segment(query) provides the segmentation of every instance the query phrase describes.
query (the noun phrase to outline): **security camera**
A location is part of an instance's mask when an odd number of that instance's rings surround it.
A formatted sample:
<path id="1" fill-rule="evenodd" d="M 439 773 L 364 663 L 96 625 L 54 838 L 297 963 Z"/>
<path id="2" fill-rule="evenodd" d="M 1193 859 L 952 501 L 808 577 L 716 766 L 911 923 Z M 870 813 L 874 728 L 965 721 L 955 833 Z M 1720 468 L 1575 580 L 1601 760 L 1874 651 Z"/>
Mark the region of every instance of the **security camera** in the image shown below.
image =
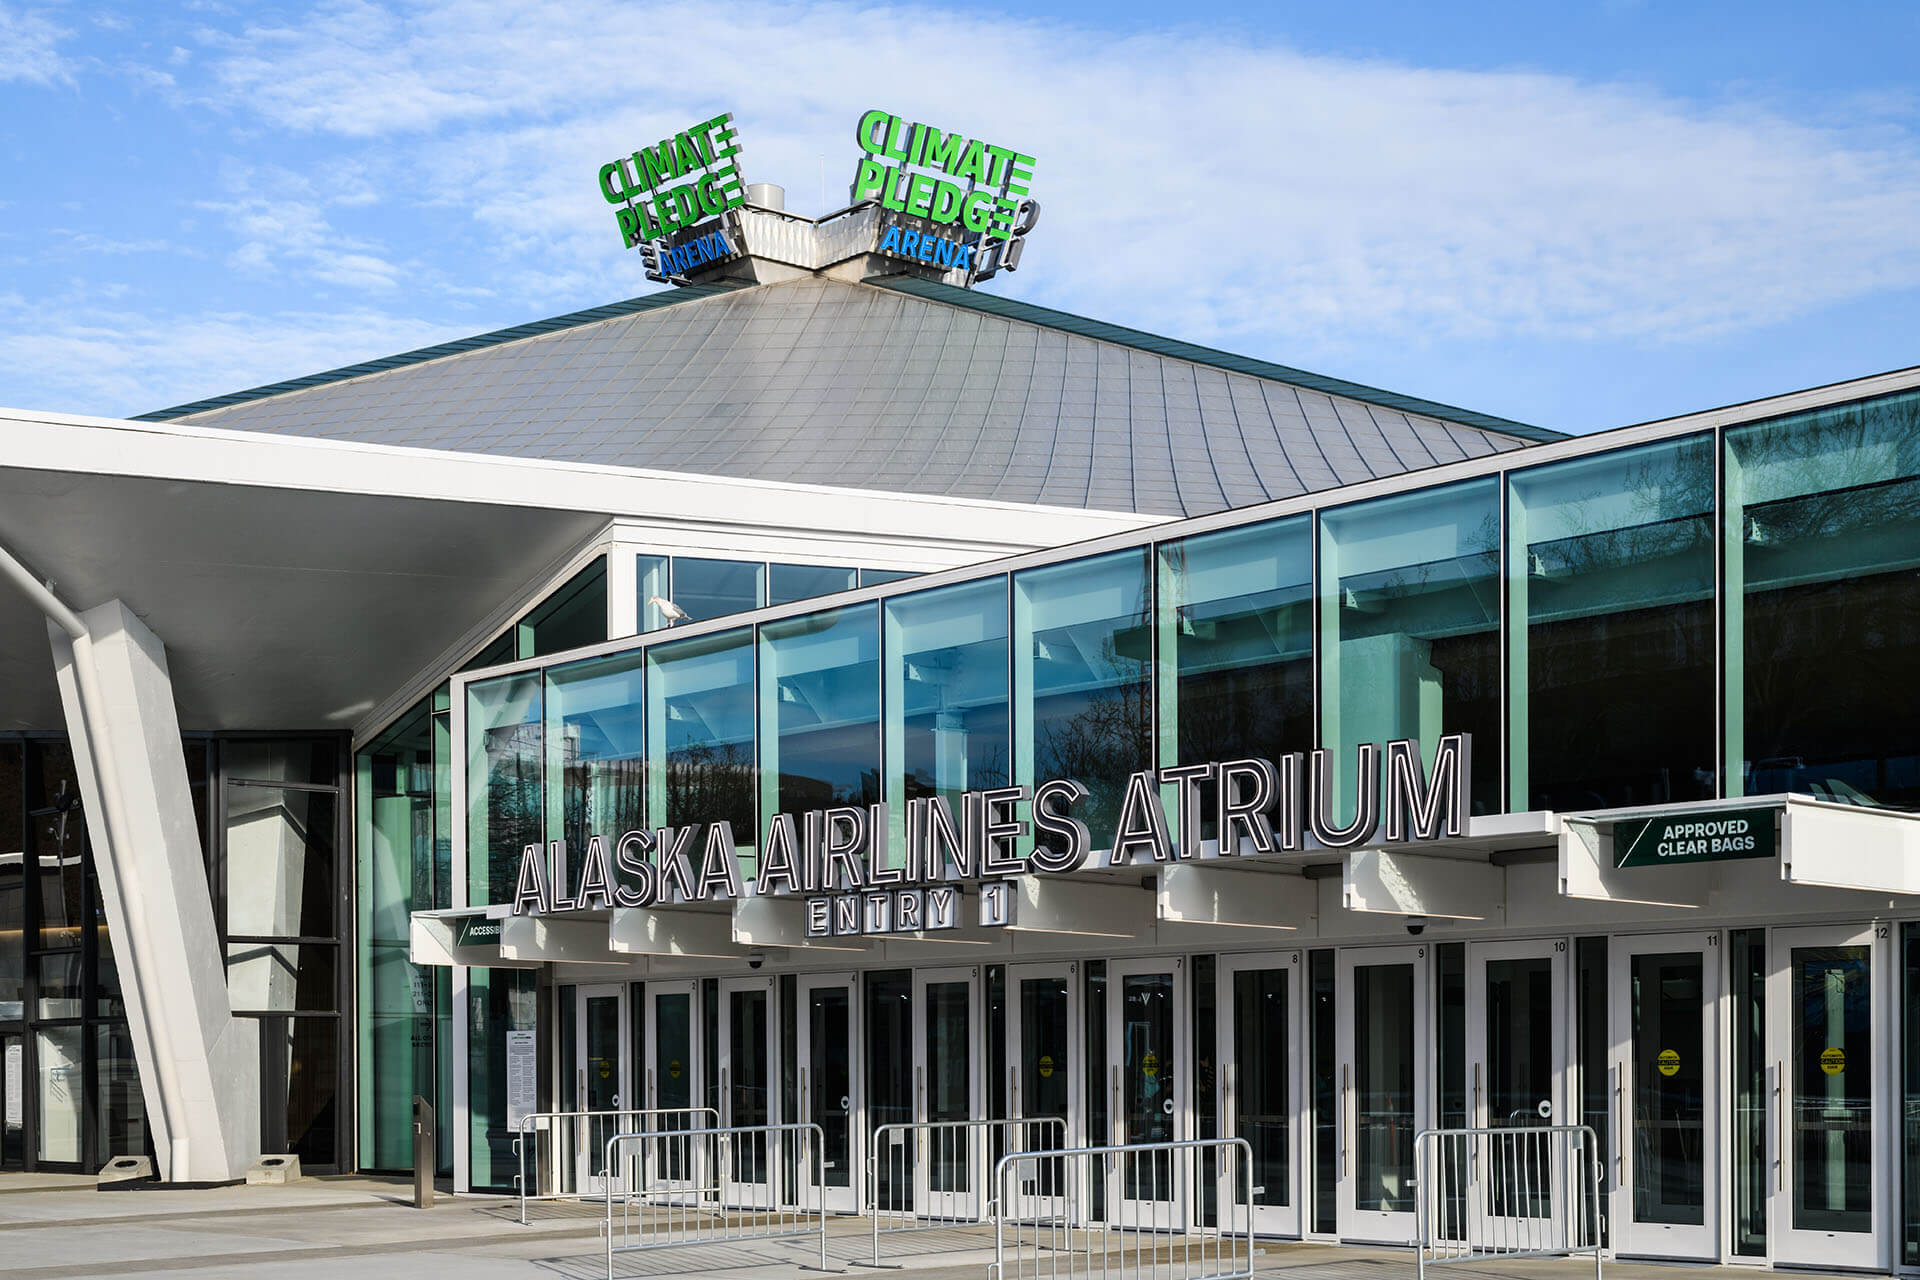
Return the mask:
<path id="1" fill-rule="evenodd" d="M 1422 934 L 1427 926 L 1428 920 L 1423 916 L 1408 916 L 1405 920 L 1405 927 L 1408 934 L 1412 936 L 1418 936 Z"/>
<path id="2" fill-rule="evenodd" d="M 748 953 L 747 960 L 750 969 L 759 970 L 762 966 L 765 960 L 764 953 L 756 950 Z"/>

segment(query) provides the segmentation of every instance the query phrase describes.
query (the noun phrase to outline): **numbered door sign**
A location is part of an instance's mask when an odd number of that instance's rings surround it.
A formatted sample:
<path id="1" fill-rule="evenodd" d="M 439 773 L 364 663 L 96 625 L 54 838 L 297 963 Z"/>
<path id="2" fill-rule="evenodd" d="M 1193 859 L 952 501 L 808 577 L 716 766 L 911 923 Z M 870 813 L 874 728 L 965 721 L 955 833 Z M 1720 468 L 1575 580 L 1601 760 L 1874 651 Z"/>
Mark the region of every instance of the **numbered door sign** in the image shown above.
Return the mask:
<path id="1" fill-rule="evenodd" d="M 1014 899 L 1011 885 L 1005 881 L 981 883 L 978 893 L 978 924 L 982 927 L 1003 927 L 1012 924 Z"/>

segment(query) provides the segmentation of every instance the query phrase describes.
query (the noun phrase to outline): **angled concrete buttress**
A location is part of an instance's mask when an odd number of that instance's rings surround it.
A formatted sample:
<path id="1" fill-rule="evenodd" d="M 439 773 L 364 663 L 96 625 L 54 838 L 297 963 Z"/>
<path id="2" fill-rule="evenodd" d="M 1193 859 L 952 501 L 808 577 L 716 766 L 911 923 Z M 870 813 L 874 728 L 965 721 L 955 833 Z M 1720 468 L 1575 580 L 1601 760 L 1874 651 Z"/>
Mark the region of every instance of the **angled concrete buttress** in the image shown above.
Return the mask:
<path id="1" fill-rule="evenodd" d="M 260 1071 L 257 1022 L 232 1016 L 205 866 L 185 769 L 180 730 L 163 644 L 125 605 L 116 599 L 77 616 L 62 608 L 47 607 L 55 669 L 84 803 L 84 812 L 116 958 L 159 1167 L 170 1182 L 222 1182 L 241 1178 L 259 1153 Z"/>

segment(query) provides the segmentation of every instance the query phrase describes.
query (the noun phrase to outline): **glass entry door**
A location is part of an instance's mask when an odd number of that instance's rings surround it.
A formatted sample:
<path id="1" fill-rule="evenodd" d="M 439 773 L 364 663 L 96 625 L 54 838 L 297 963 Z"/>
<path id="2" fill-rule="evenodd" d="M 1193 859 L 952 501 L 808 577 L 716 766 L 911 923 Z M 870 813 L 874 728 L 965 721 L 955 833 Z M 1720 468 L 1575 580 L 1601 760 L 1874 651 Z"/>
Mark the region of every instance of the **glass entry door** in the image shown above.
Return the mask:
<path id="1" fill-rule="evenodd" d="M 653 1129 L 704 1129 L 716 1126 L 716 1116 L 705 1110 L 705 1077 L 697 1033 L 698 989 L 694 981 L 647 982 L 645 989 L 647 1054 L 645 1108 L 666 1113 L 653 1118 Z M 705 1142 L 690 1140 L 650 1144 L 650 1166 L 646 1171 L 649 1187 L 692 1190 L 700 1184 L 699 1161 Z"/>
<path id="2" fill-rule="evenodd" d="M 1767 1024 L 1773 1048 L 1773 1194 L 1769 1215 L 1775 1264 L 1871 1269 L 1884 1268 L 1890 1262 L 1881 1240 L 1882 1201 L 1873 1171 L 1894 1168 L 1890 1136 L 1897 1127 L 1879 1086 L 1876 1053 L 1882 1031 L 1883 982 L 1872 928 L 1781 928 L 1772 934 Z"/>
<path id="3" fill-rule="evenodd" d="M 1613 1246 L 1617 1253 L 1712 1259 L 1718 1254 L 1718 1186 L 1717 1177 L 1719 1081 L 1716 993 L 1721 989 L 1719 935 L 1699 932 L 1622 938 L 1611 948 L 1615 1049 Z"/>
<path id="4" fill-rule="evenodd" d="M 1507 1130 L 1570 1123 L 1565 1008 L 1567 941 L 1560 940 L 1468 944 L 1467 1046 L 1469 1066 L 1469 1124 L 1474 1127 Z M 1532 1239 L 1531 1222 L 1565 1212 L 1564 1181 L 1569 1171 L 1540 1138 L 1496 1138 L 1478 1146 L 1485 1160 L 1474 1160 L 1464 1172 L 1470 1200 L 1465 1208 L 1477 1225 L 1478 1238 Z"/>
<path id="5" fill-rule="evenodd" d="M 1015 1118 L 1050 1122 L 1022 1127 L 1017 1132 L 1025 1151 L 1079 1146 L 1082 1065 L 1078 1048 L 1081 1020 L 1077 962 L 1008 966 L 1008 1002 L 1009 1114 Z M 1056 1160 L 1039 1163 L 1015 1190 L 1010 1215 L 1024 1220 L 1063 1213 L 1067 1208 L 1066 1165 Z M 988 1195 L 997 1195 L 999 1188 L 989 1188 Z"/>
<path id="6" fill-rule="evenodd" d="M 574 1096 L 576 1109 L 585 1113 L 575 1128 L 576 1185 L 587 1194 L 604 1194 L 606 1143 L 615 1134 L 623 1131 L 623 1120 L 617 1114 L 631 1095 L 626 1048 L 630 1042 L 626 990 L 622 985 L 576 986 L 575 1047 L 576 1078 Z"/>
<path id="7" fill-rule="evenodd" d="M 1295 1064 L 1306 1062 L 1299 978 L 1300 951 L 1221 957 L 1218 970 L 1218 1086 L 1222 1136 L 1245 1138 L 1251 1148 L 1251 1212 L 1253 1228 L 1259 1235 L 1300 1236 L 1300 1183 L 1304 1074 Z M 1244 1204 L 1249 1193 L 1246 1177 L 1222 1162 L 1220 1196 Z"/>
<path id="8" fill-rule="evenodd" d="M 1188 1097 L 1184 959 L 1177 958 L 1114 961 L 1109 967 L 1107 984 L 1112 1140 L 1117 1146 L 1178 1141 L 1187 1135 Z M 1182 1228 L 1176 1208 L 1186 1201 L 1180 1182 L 1192 1161 L 1164 1153 L 1117 1159 L 1106 1193 L 1110 1221 L 1125 1225 L 1150 1224 L 1162 1228 Z"/>
<path id="9" fill-rule="evenodd" d="M 1339 1233 L 1343 1239 L 1403 1245 L 1416 1239 L 1414 1138 L 1430 1122 L 1433 1057 L 1429 1027 L 1429 946 L 1344 949 L 1338 956 L 1340 1009 L 1337 1030 L 1339 1085 Z"/>
<path id="10" fill-rule="evenodd" d="M 986 1148 L 976 1133 L 961 1123 L 983 1115 L 983 1089 L 974 1058 L 981 1026 L 978 966 L 915 971 L 914 979 L 913 1025 L 916 1123 L 935 1126 L 915 1134 L 913 1160 L 916 1204 L 924 1217 L 971 1219 L 978 1216 L 987 1179 Z"/>
<path id="11" fill-rule="evenodd" d="M 857 978 L 851 974 L 803 974 L 797 978 L 798 1023 L 797 1034 L 799 1121 L 820 1125 L 824 1150 L 821 1156 L 824 1181 L 822 1202 L 827 1212 L 857 1213 L 860 1208 L 859 1172 L 863 1169 L 857 1056 Z M 806 1169 L 797 1171 L 803 1184 L 813 1166 L 810 1160 Z"/>
<path id="12" fill-rule="evenodd" d="M 719 1068 L 721 1126 L 729 1128 L 754 1128 L 778 1123 L 778 1091 L 772 1078 L 775 1037 L 773 977 L 726 978 L 720 983 Z M 778 1144 L 750 1135 L 735 1135 L 726 1142 L 720 1181 L 727 1203 L 765 1206 L 774 1204 L 773 1184 Z"/>

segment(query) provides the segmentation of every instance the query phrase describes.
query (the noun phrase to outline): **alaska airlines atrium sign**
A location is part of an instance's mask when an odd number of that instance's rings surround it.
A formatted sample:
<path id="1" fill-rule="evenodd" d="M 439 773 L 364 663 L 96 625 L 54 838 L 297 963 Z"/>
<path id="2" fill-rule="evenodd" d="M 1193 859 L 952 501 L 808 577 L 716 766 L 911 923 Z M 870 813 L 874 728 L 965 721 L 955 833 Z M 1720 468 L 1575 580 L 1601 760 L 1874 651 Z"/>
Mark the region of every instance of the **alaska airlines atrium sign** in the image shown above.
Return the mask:
<path id="1" fill-rule="evenodd" d="M 1068 875 L 1095 858 L 1092 834 L 1079 815 L 1091 793 L 1078 781 L 1058 779 L 1038 784 L 967 791 L 960 798 L 959 813 L 945 796 L 907 802 L 898 860 L 889 847 L 894 831 L 888 804 L 837 807 L 769 818 L 751 884 L 742 875 L 735 833 L 727 821 L 592 836 L 575 872 L 564 841 L 524 847 L 511 909 L 515 915 L 615 908 L 640 908 L 754 895 L 805 895 L 808 936 L 921 931 L 958 927 L 963 884 L 978 882 L 979 925 L 1005 925 L 1013 919 L 1006 879 L 1031 874 Z M 1309 835 L 1325 849 L 1462 836 L 1469 812 L 1471 735 L 1441 736 L 1430 773 L 1414 740 L 1361 745 L 1352 762 L 1356 813 L 1343 825 L 1335 817 L 1339 787 L 1328 750 L 1138 771 L 1127 778 L 1105 867 L 1185 861 L 1201 857 L 1203 824 L 1213 819 L 1221 857 L 1303 851 Z"/>

